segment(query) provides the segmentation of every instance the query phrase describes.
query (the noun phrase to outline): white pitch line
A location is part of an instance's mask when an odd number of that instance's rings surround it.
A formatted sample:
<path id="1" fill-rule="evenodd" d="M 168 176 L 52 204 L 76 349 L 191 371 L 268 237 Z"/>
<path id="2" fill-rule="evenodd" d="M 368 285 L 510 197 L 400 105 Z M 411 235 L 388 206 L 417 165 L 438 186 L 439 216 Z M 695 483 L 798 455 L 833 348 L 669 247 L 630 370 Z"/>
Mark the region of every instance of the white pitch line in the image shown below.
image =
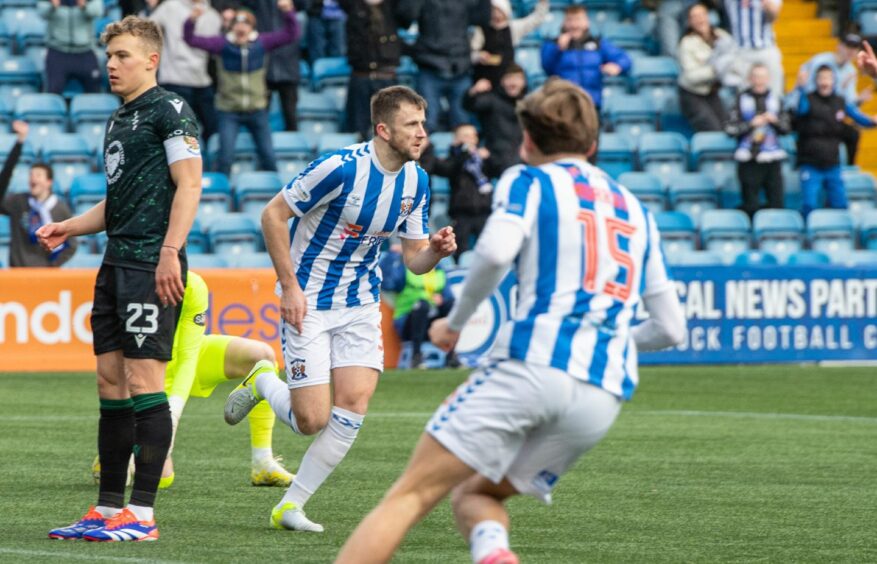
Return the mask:
<path id="1" fill-rule="evenodd" d="M 59 551 L 48 551 L 7 548 L 0 548 L 0 554 L 4 554 L 39 557 L 50 557 L 58 559 L 79 560 L 91 561 L 96 560 L 114 562 L 125 562 L 143 564 L 186 564 L 182 561 L 175 561 L 146 558 L 112 556 L 102 555 L 71 553 L 67 553 Z M 66 541 L 55 541 L 61 543 Z"/>
<path id="2" fill-rule="evenodd" d="M 810 421 L 839 422 L 848 422 L 872 424 L 877 424 L 877 417 L 830 415 L 796 414 L 792 413 L 746 412 L 712 411 L 680 410 L 644 410 L 638 411 L 630 410 L 627 414 L 660 415 L 691 417 L 724 417 L 731 418 L 754 419 Z"/>

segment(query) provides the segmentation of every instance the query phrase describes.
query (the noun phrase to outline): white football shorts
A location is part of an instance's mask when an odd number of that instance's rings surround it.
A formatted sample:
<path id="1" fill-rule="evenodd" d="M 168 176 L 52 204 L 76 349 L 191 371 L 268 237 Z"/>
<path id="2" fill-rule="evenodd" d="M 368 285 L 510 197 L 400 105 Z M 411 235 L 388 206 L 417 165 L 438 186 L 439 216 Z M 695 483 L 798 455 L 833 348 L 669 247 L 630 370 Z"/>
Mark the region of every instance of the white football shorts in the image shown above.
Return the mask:
<path id="1" fill-rule="evenodd" d="M 281 343 L 289 389 L 330 383 L 332 369 L 349 366 L 359 366 L 373 368 L 382 373 L 384 366 L 384 355 L 381 324 L 382 318 L 379 302 L 366 305 L 342 309 L 322 310 L 309 309 L 304 318 L 302 335 L 291 325 L 281 319 L 280 326 Z"/>
<path id="2" fill-rule="evenodd" d="M 511 360 L 476 371 L 445 400 L 426 425 L 426 431 L 463 462 L 494 483 L 506 477 L 519 493 L 530 495 L 548 504 L 551 500 L 551 492 L 559 479 L 578 458 L 598 443 L 607 432 L 617 417 L 622 403 L 618 397 L 554 368 L 530 365 Z"/>

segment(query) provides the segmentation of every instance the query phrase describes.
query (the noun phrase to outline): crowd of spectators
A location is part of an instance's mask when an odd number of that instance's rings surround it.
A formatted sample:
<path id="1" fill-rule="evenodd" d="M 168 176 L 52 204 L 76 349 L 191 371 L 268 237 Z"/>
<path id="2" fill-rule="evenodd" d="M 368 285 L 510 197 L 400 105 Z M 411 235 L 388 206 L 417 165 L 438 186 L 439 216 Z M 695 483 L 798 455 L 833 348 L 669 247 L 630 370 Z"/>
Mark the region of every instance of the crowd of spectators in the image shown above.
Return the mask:
<path id="1" fill-rule="evenodd" d="M 402 55 L 409 55 L 418 68 L 416 89 L 428 100 L 427 130 L 455 132 L 449 156 L 427 153 L 422 164 L 437 176 L 447 176 L 451 188 L 449 214 L 465 236 L 460 248 L 477 235 L 488 211 L 493 183 L 503 170 L 519 162 L 520 131 L 514 108 L 528 90 L 527 72 L 516 62 L 516 47 L 550 17 L 549 0 L 538 0 L 528 13 L 514 12 L 510 0 L 183 0 L 132 0 L 120 3 L 123 13 L 136 13 L 153 19 L 163 28 L 165 45 L 159 73 L 159 84 L 183 97 L 196 112 L 206 139 L 217 133 L 219 149 L 214 170 L 230 173 L 237 134 L 243 127 L 253 135 L 260 170 L 277 170 L 271 142 L 268 107 L 272 94 L 277 92 L 285 130 L 296 131 L 301 59 L 313 63 L 323 58 L 346 56 L 351 69 L 342 129 L 370 138 L 369 99 L 375 91 L 398 82 Z M 742 209 L 752 216 L 759 208 L 783 206 L 782 162 L 788 159 L 779 139 L 791 132 L 798 136 L 797 163 L 804 193 L 803 214 L 820 205 L 820 188 L 825 186 L 829 207 L 845 207 L 837 146 L 844 147 L 848 162 L 855 161 L 860 127 L 874 124 L 856 108 L 871 97 L 871 88 L 858 92 L 855 58 L 863 43 L 859 36 L 843 33 L 835 52 L 820 53 L 802 65 L 796 89 L 785 93 L 782 58 L 773 25 L 782 15 L 782 0 L 661 0 L 655 6 L 660 53 L 678 59 L 678 107 L 693 132 L 722 131 L 735 138 Z M 75 80 L 88 93 L 102 90 L 94 33 L 95 22 L 105 14 L 103 0 L 39 0 L 37 13 L 46 20 L 46 92 L 61 93 Z M 630 73 L 634 63 L 630 54 L 594 29 L 585 5 L 567 6 L 557 37 L 544 40 L 538 54 L 544 75 L 563 77 L 581 86 L 601 108 L 606 80 Z M 416 26 L 416 40 L 405 43 L 402 31 Z"/>

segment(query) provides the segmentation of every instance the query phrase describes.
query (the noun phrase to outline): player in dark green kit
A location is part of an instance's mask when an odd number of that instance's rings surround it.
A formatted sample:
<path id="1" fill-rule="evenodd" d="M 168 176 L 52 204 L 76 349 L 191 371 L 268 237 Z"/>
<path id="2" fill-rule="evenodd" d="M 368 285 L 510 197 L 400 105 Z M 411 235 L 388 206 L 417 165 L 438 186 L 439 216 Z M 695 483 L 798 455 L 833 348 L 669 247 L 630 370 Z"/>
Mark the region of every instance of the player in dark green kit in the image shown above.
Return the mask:
<path id="1" fill-rule="evenodd" d="M 195 116 L 183 100 L 157 86 L 156 77 L 162 42 L 161 34 L 154 22 L 131 16 L 108 26 L 101 37 L 107 48 L 107 67 L 111 90 L 125 102 L 108 120 L 104 146 L 107 198 L 85 213 L 60 223 L 50 223 L 36 232 L 44 247 L 52 250 L 69 237 L 107 231 L 108 245 L 96 280 L 92 319 L 100 408 L 98 447 L 101 464 L 99 500 L 79 522 L 50 531 L 51 538 L 99 541 L 145 541 L 159 538 L 152 510 L 161 472 L 171 441 L 172 422 L 164 387 L 165 366 L 171 358 L 175 328 L 185 287 L 187 265 L 184 245 L 196 213 L 200 194 L 202 164 Z M 135 475 L 131 496 L 126 507 L 124 498 L 128 459 L 134 453 Z"/>

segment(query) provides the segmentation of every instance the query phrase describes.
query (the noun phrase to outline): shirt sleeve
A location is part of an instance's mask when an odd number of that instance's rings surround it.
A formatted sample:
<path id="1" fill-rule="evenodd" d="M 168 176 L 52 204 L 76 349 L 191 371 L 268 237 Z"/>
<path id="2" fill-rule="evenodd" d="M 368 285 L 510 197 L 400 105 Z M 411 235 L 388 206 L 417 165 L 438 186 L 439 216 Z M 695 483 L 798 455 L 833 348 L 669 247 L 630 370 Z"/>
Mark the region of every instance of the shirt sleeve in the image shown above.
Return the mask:
<path id="1" fill-rule="evenodd" d="M 282 189 L 281 193 L 291 210 L 296 216 L 301 217 L 313 209 L 322 206 L 338 196 L 342 190 L 344 182 L 344 165 L 340 154 L 332 153 L 314 161 L 301 173 Z"/>
<path id="2" fill-rule="evenodd" d="M 416 168 L 418 176 L 418 187 L 414 202 L 412 204 L 412 210 L 405 221 L 403 222 L 398 231 L 399 237 L 410 239 L 424 239 L 429 237 L 429 206 L 430 200 L 429 181 L 427 173 L 419 167 Z"/>
<path id="3" fill-rule="evenodd" d="M 181 97 L 169 96 L 157 102 L 165 106 L 159 115 L 163 116 L 157 123 L 158 133 L 163 140 L 168 165 L 178 161 L 195 158 L 201 159 L 201 151 L 199 137 L 200 132 L 197 119 L 194 113 L 185 101 Z"/>
<path id="4" fill-rule="evenodd" d="M 518 165 L 507 170 L 500 179 L 494 191 L 492 221 L 509 221 L 514 223 L 522 229 L 525 237 L 529 237 L 536 219 L 538 208 L 539 191 L 536 186 L 536 179 L 526 166 Z"/>

